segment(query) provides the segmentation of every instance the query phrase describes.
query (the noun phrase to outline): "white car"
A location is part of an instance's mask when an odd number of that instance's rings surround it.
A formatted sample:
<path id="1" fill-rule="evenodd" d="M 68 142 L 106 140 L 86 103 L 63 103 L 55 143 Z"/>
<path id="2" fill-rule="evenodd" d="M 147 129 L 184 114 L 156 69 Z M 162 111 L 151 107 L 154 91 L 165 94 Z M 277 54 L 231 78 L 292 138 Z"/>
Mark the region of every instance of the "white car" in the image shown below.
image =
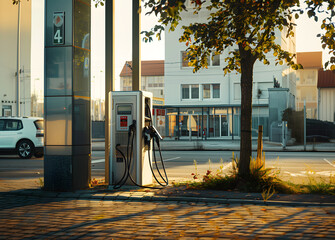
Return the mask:
<path id="1" fill-rule="evenodd" d="M 44 153 L 44 123 L 43 118 L 29 117 L 0 117 L 0 154 L 18 154 L 20 158 L 29 159 L 34 155 L 36 157 L 42 157 Z"/>

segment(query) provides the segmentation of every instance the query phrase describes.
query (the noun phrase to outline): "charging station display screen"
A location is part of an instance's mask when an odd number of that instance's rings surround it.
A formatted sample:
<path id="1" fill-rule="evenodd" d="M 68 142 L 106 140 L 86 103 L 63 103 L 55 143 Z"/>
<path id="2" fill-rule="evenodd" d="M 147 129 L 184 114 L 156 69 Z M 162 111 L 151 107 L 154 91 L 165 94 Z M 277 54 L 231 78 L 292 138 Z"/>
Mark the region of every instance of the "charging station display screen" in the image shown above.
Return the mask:
<path id="1" fill-rule="evenodd" d="M 130 105 L 121 105 L 123 106 L 118 106 L 117 109 L 117 114 L 120 115 L 131 115 L 132 106 Z"/>

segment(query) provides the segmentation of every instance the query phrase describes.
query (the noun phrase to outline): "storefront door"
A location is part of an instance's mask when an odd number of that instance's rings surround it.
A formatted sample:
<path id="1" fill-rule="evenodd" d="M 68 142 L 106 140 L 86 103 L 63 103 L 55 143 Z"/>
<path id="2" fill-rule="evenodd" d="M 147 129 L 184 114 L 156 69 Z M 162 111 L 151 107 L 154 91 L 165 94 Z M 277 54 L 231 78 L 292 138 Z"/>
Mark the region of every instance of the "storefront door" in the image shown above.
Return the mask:
<path id="1" fill-rule="evenodd" d="M 180 133 L 181 139 L 187 139 L 192 140 L 197 139 L 201 137 L 201 127 L 200 116 L 198 115 L 180 115 Z"/>
<path id="2" fill-rule="evenodd" d="M 228 120 L 227 115 L 221 115 L 221 137 L 229 136 L 228 135 Z"/>
<path id="3" fill-rule="evenodd" d="M 189 137 L 192 139 L 197 139 L 201 137 L 201 126 L 200 119 L 199 115 L 190 115 L 190 121 L 189 123 L 191 136 Z"/>
<path id="4" fill-rule="evenodd" d="M 189 133 L 188 122 L 189 124 L 189 116 L 187 115 L 181 115 L 180 118 L 180 136 L 181 138 L 185 137 L 189 137 L 190 134 Z"/>

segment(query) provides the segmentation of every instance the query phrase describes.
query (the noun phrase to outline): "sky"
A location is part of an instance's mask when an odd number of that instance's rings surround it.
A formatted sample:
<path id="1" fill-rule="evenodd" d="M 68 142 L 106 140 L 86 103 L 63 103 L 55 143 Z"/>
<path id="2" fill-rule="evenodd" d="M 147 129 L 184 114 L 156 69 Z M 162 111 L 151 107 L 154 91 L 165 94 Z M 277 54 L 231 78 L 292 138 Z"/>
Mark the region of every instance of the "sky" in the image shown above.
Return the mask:
<path id="1" fill-rule="evenodd" d="M 105 61 L 104 57 L 105 45 L 105 32 L 104 16 L 105 12 L 104 7 L 92 8 L 91 17 L 91 29 L 92 33 L 91 40 L 91 62 L 92 98 L 97 98 L 104 97 L 104 83 L 105 69 L 104 65 Z M 132 0 L 116 0 L 116 4 L 115 17 L 116 21 L 115 54 L 116 64 L 115 66 L 116 72 L 115 76 L 116 90 L 119 90 L 119 75 L 126 61 L 131 61 L 131 14 L 132 9 L 131 6 Z M 32 0 L 32 53 L 31 74 L 32 80 L 37 79 L 43 79 L 44 64 L 43 59 L 44 51 L 44 0 Z M 322 51 L 320 40 L 316 36 L 320 31 L 320 22 L 318 23 L 304 15 L 297 20 L 296 47 L 296 52 L 307 52 Z M 141 42 L 141 56 L 142 60 L 157 60 L 164 59 L 165 55 L 164 40 L 164 35 L 161 41 L 155 40 L 154 42 L 148 43 Z M 153 16 L 145 16 L 142 10 L 141 23 L 141 30 L 150 30 L 158 20 Z M 324 63 L 329 58 L 327 52 L 323 50 L 323 59 Z"/>

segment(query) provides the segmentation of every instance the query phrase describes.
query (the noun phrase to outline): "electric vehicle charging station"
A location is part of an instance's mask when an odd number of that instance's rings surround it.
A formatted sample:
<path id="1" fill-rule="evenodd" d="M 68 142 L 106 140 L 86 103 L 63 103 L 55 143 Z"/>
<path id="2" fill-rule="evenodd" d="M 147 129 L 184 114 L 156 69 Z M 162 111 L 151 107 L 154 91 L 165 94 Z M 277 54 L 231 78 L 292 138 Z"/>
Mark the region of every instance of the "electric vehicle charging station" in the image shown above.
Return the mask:
<path id="1" fill-rule="evenodd" d="M 109 147 L 110 151 L 109 158 L 109 185 L 120 186 L 124 184 L 128 185 L 147 186 L 153 183 L 152 179 L 154 174 L 152 168 L 152 146 L 154 143 L 150 140 L 153 135 L 160 138 L 159 134 L 152 125 L 152 93 L 143 91 L 118 91 L 109 93 L 110 119 L 110 123 L 109 127 L 110 133 L 110 142 Z M 161 174 L 159 173 L 166 184 L 167 180 L 164 180 Z M 167 177 L 165 172 L 166 179 Z"/>

